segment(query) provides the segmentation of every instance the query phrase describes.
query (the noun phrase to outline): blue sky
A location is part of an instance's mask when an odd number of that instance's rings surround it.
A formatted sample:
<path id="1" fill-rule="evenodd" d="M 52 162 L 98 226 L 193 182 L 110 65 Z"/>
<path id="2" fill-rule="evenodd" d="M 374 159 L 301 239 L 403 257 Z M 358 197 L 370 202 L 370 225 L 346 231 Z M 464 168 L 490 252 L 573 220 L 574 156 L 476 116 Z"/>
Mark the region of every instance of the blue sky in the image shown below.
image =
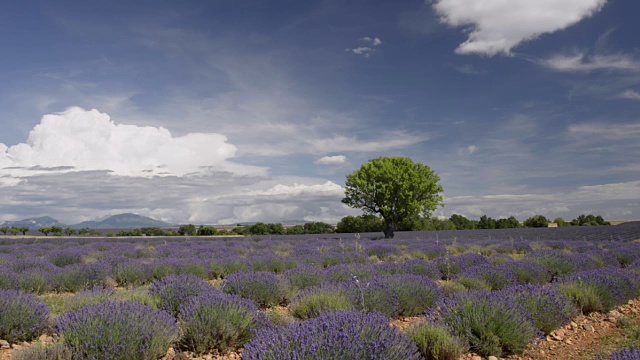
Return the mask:
<path id="1" fill-rule="evenodd" d="M 216 223 L 298 220 L 337 222 L 341 217 L 360 213 L 341 204 L 345 177 L 369 159 L 384 156 L 407 156 L 432 167 L 441 178 L 446 205 L 434 215 L 462 214 L 470 218 L 515 216 L 522 220 L 535 214 L 571 219 L 582 213 L 600 214 L 609 219 L 640 219 L 640 50 L 638 41 L 640 4 L 621 0 L 577 0 L 289 1 L 116 1 L 33 1 L 4 3 L 0 23 L 0 221 L 47 215 L 71 223 L 131 211 L 171 222 Z"/>

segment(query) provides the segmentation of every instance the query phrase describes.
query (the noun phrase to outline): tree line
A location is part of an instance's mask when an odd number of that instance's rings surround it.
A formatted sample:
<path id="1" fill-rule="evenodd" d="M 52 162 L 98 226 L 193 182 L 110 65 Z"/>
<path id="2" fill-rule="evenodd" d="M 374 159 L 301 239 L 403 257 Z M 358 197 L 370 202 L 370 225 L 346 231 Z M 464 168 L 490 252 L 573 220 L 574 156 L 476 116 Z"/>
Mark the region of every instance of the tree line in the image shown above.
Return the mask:
<path id="1" fill-rule="evenodd" d="M 454 214 L 450 218 L 446 219 L 419 217 L 406 218 L 399 222 L 395 229 L 399 231 L 430 231 L 453 230 L 498 229 L 521 228 L 529 228 L 548 227 L 551 221 L 542 215 L 536 215 L 526 219 L 522 224 L 513 216 L 506 218 L 494 219 L 485 215 L 481 216 L 479 220 L 471 220 L 462 215 Z M 336 228 L 336 232 L 341 233 L 353 233 L 380 232 L 384 231 L 386 225 L 384 220 L 374 215 L 365 215 L 358 216 L 348 216 L 341 219 Z M 566 221 L 560 217 L 553 220 L 559 227 L 574 226 L 595 226 L 610 225 L 610 223 L 604 220 L 601 216 L 587 215 L 583 214 L 570 221 Z"/>

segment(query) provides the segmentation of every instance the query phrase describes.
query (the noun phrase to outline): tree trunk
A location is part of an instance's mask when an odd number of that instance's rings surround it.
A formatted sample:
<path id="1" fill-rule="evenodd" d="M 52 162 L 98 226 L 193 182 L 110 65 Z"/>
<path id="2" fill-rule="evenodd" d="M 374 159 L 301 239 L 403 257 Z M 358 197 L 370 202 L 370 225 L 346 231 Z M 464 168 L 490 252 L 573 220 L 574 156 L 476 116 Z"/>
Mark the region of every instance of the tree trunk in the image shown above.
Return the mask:
<path id="1" fill-rule="evenodd" d="M 391 220 L 386 220 L 386 226 L 384 232 L 385 238 L 386 238 L 390 239 L 394 237 L 395 223 L 395 221 Z"/>

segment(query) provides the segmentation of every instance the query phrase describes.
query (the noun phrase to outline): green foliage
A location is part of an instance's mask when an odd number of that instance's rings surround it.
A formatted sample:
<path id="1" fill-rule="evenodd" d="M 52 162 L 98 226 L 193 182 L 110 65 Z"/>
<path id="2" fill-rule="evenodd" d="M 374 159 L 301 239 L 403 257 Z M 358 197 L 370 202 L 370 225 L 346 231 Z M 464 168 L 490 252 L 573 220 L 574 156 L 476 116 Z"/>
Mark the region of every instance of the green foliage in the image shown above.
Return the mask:
<path id="1" fill-rule="evenodd" d="M 178 231 L 179 235 L 186 236 L 194 236 L 197 234 L 197 230 L 195 226 L 196 225 L 190 224 L 186 225 L 183 225 L 179 227 Z"/>
<path id="2" fill-rule="evenodd" d="M 197 234 L 199 236 L 209 236 L 218 235 L 219 233 L 216 228 L 210 227 L 206 227 L 202 226 L 198 229 Z"/>
<path id="3" fill-rule="evenodd" d="M 342 218 L 337 225 L 336 232 L 341 233 L 355 233 L 378 232 L 383 232 L 385 224 L 383 220 L 378 217 L 374 215 L 362 215 L 360 216 L 349 216 Z"/>
<path id="4" fill-rule="evenodd" d="M 572 226 L 591 226 L 612 225 L 608 222 L 604 221 L 604 220 L 601 215 L 595 216 L 591 214 L 587 215 L 582 214 L 575 219 L 572 220 L 571 223 Z"/>
<path id="5" fill-rule="evenodd" d="M 548 227 L 549 223 L 548 219 L 542 215 L 536 215 L 534 216 L 529 218 L 524 221 L 524 226 L 527 227 L 533 228 Z"/>
<path id="6" fill-rule="evenodd" d="M 468 351 L 468 346 L 465 341 L 451 334 L 446 328 L 433 326 L 425 323 L 419 323 L 408 329 L 407 334 L 410 339 L 417 345 L 422 356 L 427 360 L 458 360 L 462 355 Z"/>
<path id="7" fill-rule="evenodd" d="M 456 214 L 453 214 L 449 219 L 454 225 L 455 226 L 457 230 L 472 230 L 477 228 L 477 221 L 473 221 L 468 219 L 464 216 Z"/>
<path id="8" fill-rule="evenodd" d="M 487 215 L 483 215 L 477 224 L 477 228 L 480 229 L 495 229 L 497 225 L 496 220 L 486 216 Z"/>
<path id="9" fill-rule="evenodd" d="M 397 227 L 404 219 L 411 218 L 421 214 L 425 217 L 443 203 L 443 198 L 440 194 L 444 190 L 438 183 L 440 179 L 429 166 L 414 162 L 410 158 L 396 157 L 384 157 L 371 160 L 367 163 L 362 165 L 360 169 L 347 176 L 345 196 L 341 201 L 351 207 L 362 209 L 368 215 L 378 214 L 385 220 L 385 237 L 392 238 Z"/>
<path id="10" fill-rule="evenodd" d="M 523 352 L 529 343 L 537 337 L 537 330 L 534 325 L 516 310 L 505 306 L 492 299 L 476 299 L 470 298 L 462 301 L 456 308 L 448 309 L 444 319 L 445 324 L 451 327 L 453 333 L 469 341 L 472 351 L 482 356 L 495 356 L 500 357 L 504 355 L 519 354 Z"/>
<path id="11" fill-rule="evenodd" d="M 68 227 L 64 229 L 64 231 L 65 235 L 69 236 L 77 234 L 77 233 L 76 229 L 70 228 Z"/>
<path id="12" fill-rule="evenodd" d="M 310 289 L 302 293 L 292 301 L 291 307 L 291 314 L 296 318 L 304 320 L 314 318 L 325 312 L 331 311 L 346 310 L 353 309 L 353 305 L 349 296 L 342 288 L 334 286 L 326 286 Z"/>

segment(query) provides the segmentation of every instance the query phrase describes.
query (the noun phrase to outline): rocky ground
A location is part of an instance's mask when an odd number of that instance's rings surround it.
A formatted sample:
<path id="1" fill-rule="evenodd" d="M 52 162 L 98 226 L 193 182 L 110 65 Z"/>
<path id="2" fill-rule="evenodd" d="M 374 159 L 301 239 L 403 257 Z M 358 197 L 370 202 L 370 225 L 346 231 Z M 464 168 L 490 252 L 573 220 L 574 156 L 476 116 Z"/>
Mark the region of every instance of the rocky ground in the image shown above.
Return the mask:
<path id="1" fill-rule="evenodd" d="M 508 356 L 508 360 L 549 360 L 553 359 L 572 360 L 593 360 L 599 355 L 608 359 L 611 352 L 633 345 L 640 347 L 640 297 L 606 314 L 594 313 L 587 316 L 582 315 L 563 328 L 557 330 L 545 338 L 530 345 L 522 356 Z M 241 353 L 209 354 L 199 356 L 191 353 L 178 352 L 171 348 L 162 360 L 237 360 L 242 358 Z M 32 346 L 36 343 L 50 343 L 55 339 L 48 335 L 42 335 L 38 340 L 31 343 L 24 343 L 11 345 L 0 339 L 0 360 L 10 360 L 15 352 L 25 347 Z M 402 331 L 420 318 L 409 318 L 395 321 L 391 324 L 397 327 Z M 471 353 L 463 356 L 460 360 L 484 360 L 483 358 Z M 276 309 L 277 312 L 283 313 L 286 308 Z M 485 360 L 498 360 L 494 356 Z"/>

